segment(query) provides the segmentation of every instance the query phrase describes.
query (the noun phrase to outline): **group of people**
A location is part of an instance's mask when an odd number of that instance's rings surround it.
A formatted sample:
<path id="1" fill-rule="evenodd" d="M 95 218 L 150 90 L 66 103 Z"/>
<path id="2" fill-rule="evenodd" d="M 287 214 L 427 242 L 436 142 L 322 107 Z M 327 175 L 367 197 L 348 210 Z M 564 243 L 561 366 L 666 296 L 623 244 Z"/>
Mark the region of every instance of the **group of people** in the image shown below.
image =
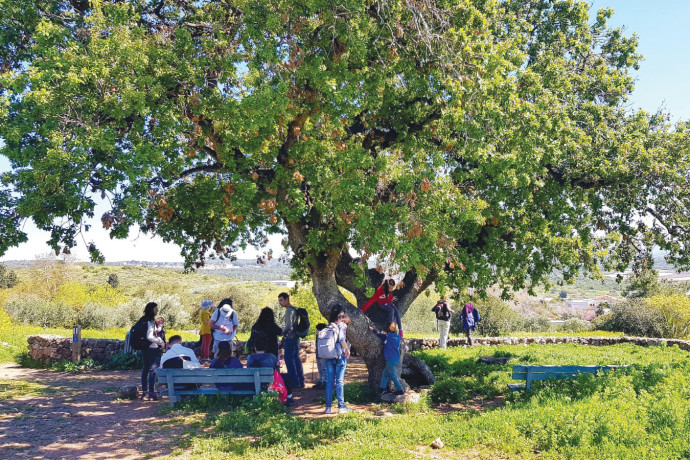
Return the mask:
<path id="1" fill-rule="evenodd" d="M 143 362 L 141 378 L 142 399 L 158 400 L 155 390 L 155 374 L 158 366 L 165 368 L 188 368 L 201 367 L 202 362 L 208 362 L 212 351 L 214 358 L 208 366 L 212 368 L 236 368 L 243 367 L 241 361 L 233 355 L 232 342 L 236 335 L 239 325 L 239 319 L 231 298 L 225 298 L 216 307 L 211 300 L 203 300 L 199 311 L 201 348 L 198 359 L 192 349 L 183 346 L 181 337 L 177 335 L 171 337 L 166 344 L 162 318 L 156 318 L 158 307 L 154 302 L 147 303 L 142 318 L 138 321 L 147 323 L 146 338 L 149 344 L 142 352 Z M 262 309 L 256 323 L 252 326 L 250 338 L 247 344 L 247 367 L 269 367 L 279 371 L 280 367 L 279 354 L 279 347 L 283 347 L 285 365 L 288 372 L 276 375 L 282 382 L 286 390 L 284 401 L 288 406 L 293 404 L 292 389 L 305 388 L 305 382 L 302 364 L 299 354 L 300 338 L 304 336 L 308 327 L 300 317 L 297 308 L 290 304 L 289 294 L 283 292 L 278 295 L 278 302 L 285 310 L 285 327 L 276 324 L 273 310 L 267 307 Z M 232 389 L 230 384 L 219 384 L 219 389 Z"/>
<path id="2" fill-rule="evenodd" d="M 142 351 L 143 363 L 141 378 L 142 399 L 158 399 L 155 390 L 155 373 L 158 366 L 166 368 L 188 368 L 201 367 L 202 362 L 209 362 L 210 368 L 242 368 L 242 362 L 233 355 L 232 342 L 238 332 L 239 320 L 231 298 L 225 298 L 216 307 L 211 300 L 203 300 L 199 311 L 201 349 L 198 359 L 192 349 L 183 346 L 181 336 L 175 335 L 166 342 L 162 318 L 156 318 L 158 307 L 153 301 L 147 304 L 140 322 L 146 322 L 148 346 Z M 275 370 L 274 378 L 285 391 L 281 398 L 289 407 L 294 404 L 292 390 L 306 387 L 300 352 L 300 338 L 305 337 L 309 327 L 306 311 L 291 305 L 289 295 L 284 292 L 278 295 L 278 304 L 285 309 L 285 323 L 283 328 L 276 323 L 274 311 L 267 307 L 263 308 L 251 329 L 250 337 L 245 346 L 248 367 L 269 367 Z M 325 390 L 326 402 L 325 414 L 333 413 L 332 402 L 334 392 L 340 414 L 349 411 L 344 399 L 344 380 L 351 347 L 347 339 L 347 328 L 351 321 L 341 305 L 331 307 L 328 324 L 317 324 L 316 344 L 319 379 L 314 388 Z M 380 383 L 381 395 L 388 391 L 389 383 L 394 384 L 396 396 L 404 393 L 397 371 L 401 356 L 400 350 L 403 334 L 400 316 L 394 294 L 395 280 L 385 280 L 362 308 L 363 313 L 375 304 L 387 313 L 388 320 L 383 331 L 369 328 L 383 340 L 383 354 L 386 364 Z M 453 312 L 445 295 L 434 307 L 440 330 L 440 346 L 446 349 Z M 471 300 L 465 304 L 459 318 L 472 346 L 472 332 L 481 318 Z M 287 373 L 280 373 L 279 348 L 284 350 L 284 360 Z M 217 384 L 220 390 L 231 390 L 232 384 Z M 214 359 L 210 361 L 211 351 Z"/>
<path id="3" fill-rule="evenodd" d="M 446 295 L 436 303 L 432 310 L 436 316 L 438 328 L 440 334 L 439 341 L 439 347 L 446 350 L 450 329 L 452 316 L 455 312 L 450 306 L 448 296 Z M 473 333 L 481 318 L 479 312 L 475 307 L 472 301 L 472 297 L 470 294 L 469 301 L 465 303 L 461 312 L 458 318 L 467 337 L 469 345 L 473 346 Z"/>

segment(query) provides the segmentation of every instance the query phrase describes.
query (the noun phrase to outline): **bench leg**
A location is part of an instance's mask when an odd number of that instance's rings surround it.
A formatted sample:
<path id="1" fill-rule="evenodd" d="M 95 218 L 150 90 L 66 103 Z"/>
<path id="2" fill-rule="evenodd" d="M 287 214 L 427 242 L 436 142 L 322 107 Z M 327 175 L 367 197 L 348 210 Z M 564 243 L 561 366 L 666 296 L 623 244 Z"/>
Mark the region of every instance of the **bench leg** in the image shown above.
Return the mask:
<path id="1" fill-rule="evenodd" d="M 261 388 L 259 372 L 257 370 L 254 374 L 255 393 L 255 397 L 260 394 Z"/>
<path id="2" fill-rule="evenodd" d="M 171 407 L 174 407 L 176 400 L 177 402 L 177 397 L 175 394 L 174 384 L 173 379 L 171 375 L 168 375 L 167 379 L 168 393 Z"/>

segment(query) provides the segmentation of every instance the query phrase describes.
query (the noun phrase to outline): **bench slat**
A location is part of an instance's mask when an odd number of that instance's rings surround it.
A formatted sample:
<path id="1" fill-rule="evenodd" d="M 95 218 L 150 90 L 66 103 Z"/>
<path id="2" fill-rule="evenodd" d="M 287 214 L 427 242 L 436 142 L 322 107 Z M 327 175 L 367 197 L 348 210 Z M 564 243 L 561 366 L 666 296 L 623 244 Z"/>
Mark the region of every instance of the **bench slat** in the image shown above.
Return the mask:
<path id="1" fill-rule="evenodd" d="M 627 365 L 617 365 L 579 366 L 531 365 L 515 365 L 513 368 L 512 378 L 515 380 L 526 380 L 525 388 L 529 392 L 531 385 L 531 381 L 555 379 L 575 378 L 580 374 L 602 372 L 614 369 L 630 367 Z M 517 384 L 509 384 L 508 386 L 512 392 L 522 387 Z"/>
<path id="2" fill-rule="evenodd" d="M 584 365 L 580 366 L 576 365 L 569 365 L 565 366 L 561 365 L 515 365 L 513 368 L 513 373 L 525 373 L 529 368 L 532 374 L 539 373 L 558 373 L 565 372 L 578 373 L 576 372 L 585 373 L 589 372 L 592 373 L 602 369 L 608 370 L 609 369 L 622 368 L 629 367 L 624 365 Z"/>
<path id="3" fill-rule="evenodd" d="M 157 373 L 158 383 L 166 383 L 168 387 L 167 393 L 170 399 L 170 403 L 172 407 L 181 395 L 231 394 L 244 395 L 258 395 L 261 391 L 262 384 L 269 384 L 273 382 L 274 369 L 268 368 L 211 369 L 207 368 L 193 369 L 168 369 L 158 368 Z M 178 384 L 216 384 L 218 383 L 228 383 L 232 384 L 243 383 L 254 383 L 254 390 L 220 390 L 213 387 L 183 390 L 173 388 Z"/>

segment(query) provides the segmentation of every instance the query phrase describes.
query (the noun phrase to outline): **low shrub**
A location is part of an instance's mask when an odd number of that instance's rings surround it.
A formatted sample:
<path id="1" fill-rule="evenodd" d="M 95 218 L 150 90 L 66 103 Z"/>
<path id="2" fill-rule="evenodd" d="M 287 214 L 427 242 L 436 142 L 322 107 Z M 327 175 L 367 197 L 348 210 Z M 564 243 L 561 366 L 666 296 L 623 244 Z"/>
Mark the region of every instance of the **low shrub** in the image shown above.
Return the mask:
<path id="1" fill-rule="evenodd" d="M 542 316 L 538 316 L 530 316 L 525 319 L 523 323 L 523 330 L 527 332 L 540 332 L 538 333 L 548 332 L 551 328 L 551 324 L 549 318 Z"/>
<path id="2" fill-rule="evenodd" d="M 7 312 L 17 324 L 33 325 L 43 327 L 69 327 L 73 326 L 76 319 L 77 313 L 74 308 L 64 303 L 58 302 L 53 303 L 38 296 L 29 294 L 20 298 L 16 297 L 9 300 L 5 308 Z"/>
<path id="3" fill-rule="evenodd" d="M 624 301 L 612 306 L 610 314 L 603 315 L 595 320 L 594 324 L 597 329 L 622 332 L 629 335 L 649 337 L 662 337 L 664 332 L 665 324 L 665 320 L 660 310 L 650 306 L 645 299 L 636 298 Z"/>
<path id="4" fill-rule="evenodd" d="M 127 354 L 123 353 L 119 353 L 111 356 L 109 360 L 102 365 L 104 369 L 120 370 L 124 370 L 141 369 L 143 364 L 142 362 L 142 358 L 140 353 L 135 353 Z"/>
<path id="5" fill-rule="evenodd" d="M 451 377 L 442 379 L 433 385 L 430 394 L 431 401 L 436 404 L 443 403 L 458 403 L 465 400 L 468 394 L 466 381 L 460 379 Z"/>
<path id="6" fill-rule="evenodd" d="M 557 328 L 559 331 L 564 332 L 576 333 L 590 331 L 592 328 L 592 324 L 588 321 L 583 320 L 575 318 L 572 318 L 567 320 Z"/>

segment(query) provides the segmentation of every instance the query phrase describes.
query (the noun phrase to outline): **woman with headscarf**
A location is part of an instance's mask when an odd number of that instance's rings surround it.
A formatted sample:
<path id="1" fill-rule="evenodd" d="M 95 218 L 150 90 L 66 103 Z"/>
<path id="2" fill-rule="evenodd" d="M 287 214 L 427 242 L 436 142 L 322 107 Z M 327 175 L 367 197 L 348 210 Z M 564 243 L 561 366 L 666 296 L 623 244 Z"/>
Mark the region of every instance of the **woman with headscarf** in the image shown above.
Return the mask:
<path id="1" fill-rule="evenodd" d="M 474 306 L 471 300 L 473 296 L 469 296 L 469 300 L 464 306 L 460 314 L 459 319 L 466 334 L 468 341 L 468 343 L 471 347 L 473 344 L 473 339 L 472 334 L 480 320 L 480 315 L 478 311 Z"/>

